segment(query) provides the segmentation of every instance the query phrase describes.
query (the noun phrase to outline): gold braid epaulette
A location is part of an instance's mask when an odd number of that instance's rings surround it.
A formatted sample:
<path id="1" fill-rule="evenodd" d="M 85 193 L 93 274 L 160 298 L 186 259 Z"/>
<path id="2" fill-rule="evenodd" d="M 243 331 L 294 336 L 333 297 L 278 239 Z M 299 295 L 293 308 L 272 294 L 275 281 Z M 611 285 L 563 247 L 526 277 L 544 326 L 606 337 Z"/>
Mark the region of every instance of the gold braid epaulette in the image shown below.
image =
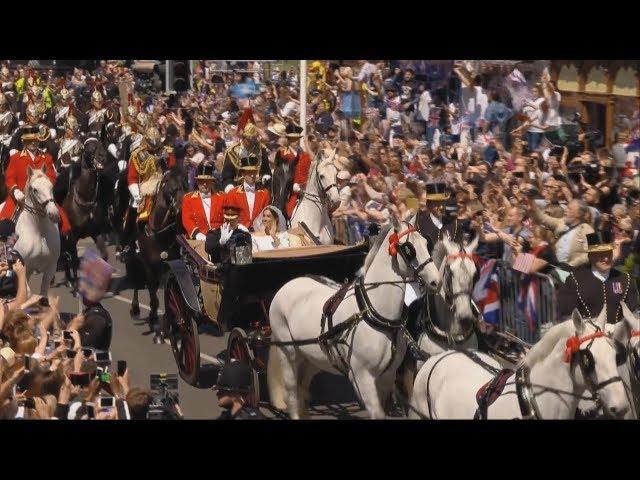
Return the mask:
<path id="1" fill-rule="evenodd" d="M 131 156 L 131 161 L 133 161 L 134 166 L 136 170 L 141 177 L 145 179 L 152 175 L 156 172 L 156 166 L 155 157 L 150 154 L 145 158 L 139 160 L 140 154 L 145 151 L 144 147 L 140 147 L 134 151 Z"/>

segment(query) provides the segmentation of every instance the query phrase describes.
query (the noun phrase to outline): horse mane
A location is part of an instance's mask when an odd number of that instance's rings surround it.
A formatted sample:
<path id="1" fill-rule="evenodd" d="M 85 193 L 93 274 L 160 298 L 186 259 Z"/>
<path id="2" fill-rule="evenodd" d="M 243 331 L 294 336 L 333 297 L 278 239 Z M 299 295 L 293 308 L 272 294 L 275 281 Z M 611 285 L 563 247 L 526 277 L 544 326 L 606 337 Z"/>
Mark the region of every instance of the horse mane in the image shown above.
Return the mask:
<path id="1" fill-rule="evenodd" d="M 553 326 L 528 352 L 523 361 L 524 364 L 531 368 L 537 363 L 548 357 L 560 340 L 574 334 L 573 328 L 573 321 L 571 318 L 563 322 Z"/>
<path id="2" fill-rule="evenodd" d="M 389 222 L 389 224 L 383 227 L 382 228 L 377 237 L 373 243 L 370 247 L 369 251 L 365 259 L 363 266 L 358 273 L 361 275 L 365 275 L 370 267 L 379 250 L 386 239 L 387 235 L 393 226 Z"/>

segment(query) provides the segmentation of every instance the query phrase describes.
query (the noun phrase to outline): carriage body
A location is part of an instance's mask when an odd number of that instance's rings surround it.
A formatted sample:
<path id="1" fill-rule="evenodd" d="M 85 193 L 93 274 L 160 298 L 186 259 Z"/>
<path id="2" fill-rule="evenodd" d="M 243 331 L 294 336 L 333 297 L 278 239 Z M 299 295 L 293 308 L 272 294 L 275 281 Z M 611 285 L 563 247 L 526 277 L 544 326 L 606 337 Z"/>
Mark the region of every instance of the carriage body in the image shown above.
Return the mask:
<path id="1" fill-rule="evenodd" d="M 254 253 L 249 264 L 214 264 L 208 261 L 202 242 L 187 239 L 181 235 L 177 239 L 181 252 L 180 259 L 168 261 L 169 272 L 165 288 L 165 316 L 162 328 L 170 339 L 180 374 L 188 384 L 197 385 L 200 366 L 200 356 L 198 336 L 198 326 L 212 324 L 221 331 L 230 331 L 227 353 L 227 357 L 242 359 L 251 363 L 258 375 L 262 375 L 266 368 L 266 355 L 270 333 L 268 313 L 271 301 L 278 290 L 289 281 L 305 275 L 317 275 L 327 277 L 339 283 L 353 279 L 363 263 L 369 248 L 368 241 L 354 246 L 326 245 L 312 245 Z"/>

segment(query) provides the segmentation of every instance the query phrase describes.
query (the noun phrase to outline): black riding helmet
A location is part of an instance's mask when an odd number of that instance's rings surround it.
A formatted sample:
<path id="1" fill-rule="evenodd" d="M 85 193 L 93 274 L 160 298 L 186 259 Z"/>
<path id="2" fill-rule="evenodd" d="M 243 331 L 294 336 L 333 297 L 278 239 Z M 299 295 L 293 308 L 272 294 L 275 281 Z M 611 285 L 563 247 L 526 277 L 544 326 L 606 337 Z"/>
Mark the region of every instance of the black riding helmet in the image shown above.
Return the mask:
<path id="1" fill-rule="evenodd" d="M 215 390 L 236 393 L 250 393 L 252 389 L 252 370 L 247 364 L 241 361 L 232 361 L 226 364 L 219 373 L 217 384 L 212 388 Z"/>

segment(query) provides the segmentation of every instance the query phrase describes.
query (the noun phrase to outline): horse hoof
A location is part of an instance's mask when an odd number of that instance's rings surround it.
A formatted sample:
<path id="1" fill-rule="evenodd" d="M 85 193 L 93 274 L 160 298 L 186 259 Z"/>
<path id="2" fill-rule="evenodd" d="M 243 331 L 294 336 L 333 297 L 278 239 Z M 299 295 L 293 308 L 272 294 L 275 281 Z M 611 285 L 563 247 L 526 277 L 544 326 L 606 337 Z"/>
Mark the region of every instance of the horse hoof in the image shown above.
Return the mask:
<path id="1" fill-rule="evenodd" d="M 130 310 L 130 315 L 133 317 L 138 317 L 140 313 L 140 310 L 138 306 L 132 306 Z"/>

